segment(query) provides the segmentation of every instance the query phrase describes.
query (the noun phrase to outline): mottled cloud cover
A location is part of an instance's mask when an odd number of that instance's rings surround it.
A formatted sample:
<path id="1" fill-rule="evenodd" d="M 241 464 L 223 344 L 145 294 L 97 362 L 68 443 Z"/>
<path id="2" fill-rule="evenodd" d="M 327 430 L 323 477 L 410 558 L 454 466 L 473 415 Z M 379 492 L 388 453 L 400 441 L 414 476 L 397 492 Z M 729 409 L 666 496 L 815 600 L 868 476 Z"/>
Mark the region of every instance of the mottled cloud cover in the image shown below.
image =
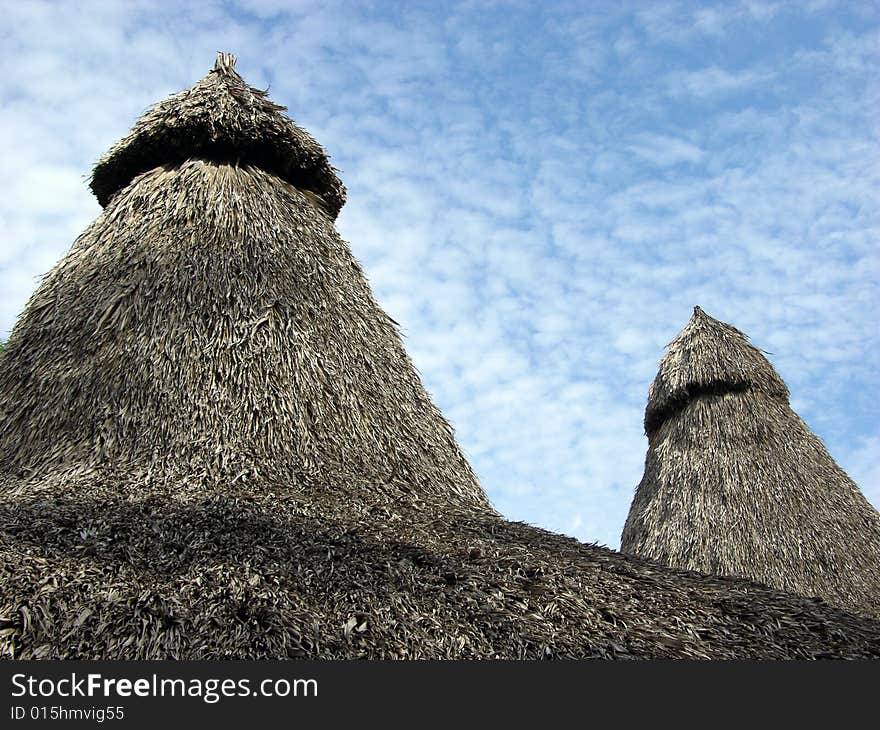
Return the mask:
<path id="1" fill-rule="evenodd" d="M 1 2 L 0 168 L 7 187 L 0 204 L 0 335 L 7 334 L 36 284 L 99 210 L 85 183 L 91 166 L 151 103 L 192 84 L 210 68 L 218 49 L 238 54 L 238 69 L 251 84 L 263 87 L 329 150 L 350 192 L 338 226 L 363 264 L 381 304 L 403 327 L 410 353 L 498 508 L 509 517 L 616 547 L 647 445 L 640 425 L 648 388 L 665 345 L 686 322 L 694 304 L 749 333 L 790 385 L 794 406 L 873 501 L 880 505 L 880 431 L 876 404 L 880 395 L 880 257 L 878 253 L 880 14 L 872 2 L 576 2 L 348 3 L 251 0 L 236 2 Z"/>

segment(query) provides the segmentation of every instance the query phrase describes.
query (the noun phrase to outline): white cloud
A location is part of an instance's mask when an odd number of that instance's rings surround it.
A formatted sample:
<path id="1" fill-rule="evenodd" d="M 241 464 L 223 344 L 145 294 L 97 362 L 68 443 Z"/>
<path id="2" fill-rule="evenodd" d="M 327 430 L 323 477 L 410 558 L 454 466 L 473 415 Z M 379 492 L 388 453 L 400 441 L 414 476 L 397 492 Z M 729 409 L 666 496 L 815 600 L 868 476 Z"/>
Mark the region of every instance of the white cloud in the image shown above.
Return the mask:
<path id="1" fill-rule="evenodd" d="M 677 139 L 669 136 L 650 133 L 643 133 L 627 148 L 632 152 L 657 166 L 662 167 L 684 163 L 699 163 L 704 157 L 704 152 L 699 147 L 681 139 Z"/>
<path id="2" fill-rule="evenodd" d="M 767 81 L 773 78 L 773 73 L 769 71 L 750 69 L 731 71 L 715 66 L 712 66 L 692 71 L 678 71 L 670 73 L 666 79 L 666 84 L 670 94 L 675 95 L 689 94 L 698 97 L 707 97 L 747 90 Z"/>

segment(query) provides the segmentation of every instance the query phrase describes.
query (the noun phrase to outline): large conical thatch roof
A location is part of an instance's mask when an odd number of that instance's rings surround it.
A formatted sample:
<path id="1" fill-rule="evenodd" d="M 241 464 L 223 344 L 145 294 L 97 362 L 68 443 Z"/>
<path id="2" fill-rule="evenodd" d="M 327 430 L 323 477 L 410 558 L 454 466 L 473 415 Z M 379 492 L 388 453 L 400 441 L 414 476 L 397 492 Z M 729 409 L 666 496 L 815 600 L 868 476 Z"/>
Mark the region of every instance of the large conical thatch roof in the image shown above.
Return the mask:
<path id="1" fill-rule="evenodd" d="M 221 54 L 213 71 L 191 89 L 156 105 L 95 168 L 93 186 L 107 207 L 41 284 L 14 330 L 0 376 L 0 408 L 6 412 L 0 427 L 0 470 L 17 473 L 93 469 L 112 464 L 140 482 L 183 478 L 189 483 L 233 479 L 245 485 L 257 479 L 345 492 L 361 481 L 390 494 L 437 495 L 481 510 L 491 509 L 445 420 L 432 404 L 402 346 L 393 321 L 376 305 L 359 265 L 314 196 L 322 195 L 334 213 L 345 197 L 321 147 L 239 77 L 229 56 Z M 297 188 L 302 170 L 313 190 Z"/>
<path id="2" fill-rule="evenodd" d="M 222 657 L 721 657 L 880 656 L 880 623 L 745 582 L 682 573 L 501 519 L 490 506 L 447 426 L 423 389 L 392 323 L 374 301 L 360 269 L 331 222 L 343 196 L 321 149 L 235 74 L 230 57 L 222 56 L 209 78 L 159 106 L 95 169 L 96 189 L 107 207 L 40 286 L 17 323 L 0 366 L 0 642 L 16 657 L 193 658 Z"/>
<path id="3" fill-rule="evenodd" d="M 787 387 L 761 352 L 740 331 L 707 315 L 697 306 L 689 323 L 669 345 L 651 389 L 644 422 L 649 444 L 644 476 L 638 487 L 622 537 L 622 551 L 651 558 L 668 565 L 708 573 L 747 577 L 777 588 L 823 599 L 849 610 L 880 617 L 880 516 L 816 437 L 790 407 Z"/>

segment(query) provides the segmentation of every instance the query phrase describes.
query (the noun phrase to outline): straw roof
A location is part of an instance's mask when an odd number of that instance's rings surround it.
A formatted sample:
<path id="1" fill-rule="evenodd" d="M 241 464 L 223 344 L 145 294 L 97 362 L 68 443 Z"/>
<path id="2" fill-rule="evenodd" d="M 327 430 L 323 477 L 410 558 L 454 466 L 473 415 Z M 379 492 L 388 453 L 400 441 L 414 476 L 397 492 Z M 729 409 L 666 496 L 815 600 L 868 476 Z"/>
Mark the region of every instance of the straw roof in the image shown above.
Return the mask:
<path id="1" fill-rule="evenodd" d="M 0 641 L 15 658 L 238 658 L 743 657 L 880 656 L 880 623 L 745 582 L 683 573 L 502 519 L 491 507 L 446 423 L 425 392 L 391 321 L 373 299 L 362 271 L 333 226 L 333 185 L 300 188 L 290 169 L 330 170 L 306 136 L 239 78 L 230 57 L 222 55 L 209 77 L 151 112 L 94 170 L 105 209 L 40 285 L 17 323 L 0 364 Z M 205 146 L 205 128 L 226 147 Z M 231 145 L 250 123 L 240 149 Z"/>
<path id="2" fill-rule="evenodd" d="M 236 58 L 230 54 L 219 53 L 213 71 L 194 86 L 157 104 L 140 119 L 129 134 L 117 143 L 97 164 L 93 172 L 91 188 L 102 206 L 106 206 L 114 195 L 124 188 L 137 176 L 162 164 L 176 164 L 192 158 L 245 163 L 272 173 L 303 191 L 308 191 L 319 197 L 331 217 L 335 219 L 345 202 L 345 190 L 321 145 L 282 113 L 286 108 L 269 101 L 265 92 L 248 86 L 234 70 Z"/>
<path id="3" fill-rule="evenodd" d="M 7 416 L 0 426 L 0 469 L 15 472 L 92 468 L 111 463 L 143 481 L 180 478 L 196 483 L 226 478 L 248 484 L 266 478 L 344 491 L 352 481 L 368 481 L 389 492 L 435 493 L 482 511 L 492 510 L 449 426 L 428 396 L 404 350 L 394 322 L 377 306 L 361 269 L 315 196 L 341 204 L 345 194 L 320 146 L 235 73 L 230 55 L 221 54 L 213 71 L 191 89 L 157 105 L 96 165 L 92 186 L 107 206 L 35 292 L 11 336 L 0 384 Z M 290 183 L 290 170 L 316 170 L 311 181 L 331 181 L 309 191 Z"/>
<path id="4" fill-rule="evenodd" d="M 788 388 L 761 352 L 738 329 L 714 319 L 696 306 L 692 319 L 670 344 L 651 388 L 644 421 L 649 444 L 643 479 L 638 486 L 622 536 L 622 551 L 654 559 L 666 565 L 715 574 L 747 577 L 778 589 L 822 598 L 835 605 L 871 616 L 880 616 L 880 515 L 790 406 Z"/>

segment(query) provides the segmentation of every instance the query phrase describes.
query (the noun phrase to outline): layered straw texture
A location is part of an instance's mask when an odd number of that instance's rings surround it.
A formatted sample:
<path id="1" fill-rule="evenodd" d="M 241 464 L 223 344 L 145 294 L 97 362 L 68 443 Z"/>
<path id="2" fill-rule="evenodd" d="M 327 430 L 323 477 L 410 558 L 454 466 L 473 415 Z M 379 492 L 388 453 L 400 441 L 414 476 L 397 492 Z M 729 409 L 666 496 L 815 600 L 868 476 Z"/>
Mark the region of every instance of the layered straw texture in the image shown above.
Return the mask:
<path id="1" fill-rule="evenodd" d="M 162 164 L 178 164 L 193 158 L 256 166 L 273 174 L 301 189 L 317 195 L 331 218 L 335 219 L 345 202 L 345 188 L 330 165 L 325 150 L 310 135 L 281 113 L 287 109 L 268 100 L 265 92 L 249 86 L 234 70 L 235 56 L 219 53 L 213 71 L 194 86 L 157 104 L 139 120 L 130 133 L 116 144 L 98 163 L 93 172 L 91 188 L 102 206 L 106 206 L 115 194 L 124 188 L 137 176 Z"/>
<path id="2" fill-rule="evenodd" d="M 436 494 L 473 509 L 490 510 L 487 499 L 453 438 L 452 429 L 429 399 L 390 319 L 375 302 L 361 269 L 312 191 L 297 189 L 276 168 L 323 170 L 336 184 L 317 191 L 328 197 L 341 188 L 319 146 L 239 77 L 224 53 L 206 79 L 152 109 L 96 167 L 93 188 L 110 190 L 97 181 L 126 179 L 124 172 L 146 167 L 109 196 L 108 206 L 40 285 L 15 328 L 0 379 L 0 406 L 6 412 L 0 430 L 0 471 L 23 474 L 98 468 L 110 464 L 145 483 L 170 479 L 195 484 L 227 480 L 246 485 L 259 479 L 345 492 L 356 481 L 390 493 Z M 263 169 L 267 155 L 276 162 Z"/>
<path id="3" fill-rule="evenodd" d="M 880 616 L 880 515 L 790 406 L 788 389 L 770 363 L 740 330 L 714 319 L 697 307 L 690 322 L 669 345 L 651 389 L 644 423 L 649 442 L 644 475 L 637 489 L 622 536 L 622 550 L 676 567 L 713 574 L 746 577 L 779 589 L 821 598 L 844 609 L 876 617 Z"/>
<path id="4" fill-rule="evenodd" d="M 332 224 L 344 195 L 322 149 L 236 74 L 231 56 L 221 55 L 213 72 L 191 90 L 160 104 L 96 167 L 94 188 L 107 207 L 44 280 L 20 317 L 0 362 L 0 637 L 8 655 L 19 658 L 229 658 L 880 657 L 880 623 L 746 582 L 679 572 L 505 520 L 492 509 L 440 412 L 433 406 L 401 344 L 396 327 L 374 301 L 362 271 Z"/>

